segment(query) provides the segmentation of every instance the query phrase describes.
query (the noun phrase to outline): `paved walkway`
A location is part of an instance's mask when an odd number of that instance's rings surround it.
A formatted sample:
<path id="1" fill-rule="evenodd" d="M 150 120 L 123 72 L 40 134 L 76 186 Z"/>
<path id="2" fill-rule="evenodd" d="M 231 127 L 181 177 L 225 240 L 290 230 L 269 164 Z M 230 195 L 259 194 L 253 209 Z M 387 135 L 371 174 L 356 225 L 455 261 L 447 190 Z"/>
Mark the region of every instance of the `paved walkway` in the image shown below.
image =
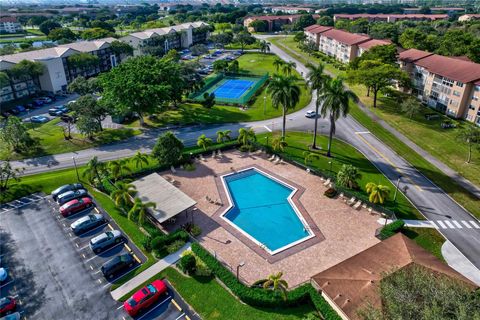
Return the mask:
<path id="1" fill-rule="evenodd" d="M 432 220 L 428 221 L 424 220 L 403 220 L 407 227 L 431 228 L 440 229 L 480 229 L 480 224 L 478 221 L 470 220 L 457 220 L 449 219 L 447 220 Z M 385 224 L 385 218 L 381 218 L 376 221 L 380 224 Z M 393 220 L 387 219 L 387 223 L 393 222 Z"/>
<path id="2" fill-rule="evenodd" d="M 136 276 L 118 288 L 111 292 L 112 297 L 116 300 L 120 299 L 122 297 L 141 285 L 146 281 L 154 276 L 171 265 L 177 262 L 180 258 L 181 254 L 185 251 L 190 249 L 190 243 L 187 243 L 179 250 L 175 253 L 171 254 L 160 260 L 153 265 Z"/>
<path id="3" fill-rule="evenodd" d="M 475 267 L 450 241 L 446 241 L 441 248 L 441 252 L 448 265 L 469 279 L 473 282 L 480 286 L 480 270 Z"/>

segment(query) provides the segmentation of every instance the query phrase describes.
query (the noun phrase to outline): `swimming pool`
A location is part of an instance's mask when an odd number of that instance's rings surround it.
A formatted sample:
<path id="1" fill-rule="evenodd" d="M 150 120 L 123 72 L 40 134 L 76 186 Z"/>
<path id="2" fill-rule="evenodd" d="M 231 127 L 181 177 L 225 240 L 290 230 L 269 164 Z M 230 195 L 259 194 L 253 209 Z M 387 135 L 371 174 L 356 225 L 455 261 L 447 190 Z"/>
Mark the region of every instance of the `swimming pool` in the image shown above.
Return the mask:
<path id="1" fill-rule="evenodd" d="M 255 168 L 250 168 L 243 171 L 227 175 L 222 177 L 231 205 L 229 209 L 223 214 L 223 218 L 251 240 L 271 254 L 275 254 L 314 236 L 307 224 L 291 199 L 297 189 Z"/>

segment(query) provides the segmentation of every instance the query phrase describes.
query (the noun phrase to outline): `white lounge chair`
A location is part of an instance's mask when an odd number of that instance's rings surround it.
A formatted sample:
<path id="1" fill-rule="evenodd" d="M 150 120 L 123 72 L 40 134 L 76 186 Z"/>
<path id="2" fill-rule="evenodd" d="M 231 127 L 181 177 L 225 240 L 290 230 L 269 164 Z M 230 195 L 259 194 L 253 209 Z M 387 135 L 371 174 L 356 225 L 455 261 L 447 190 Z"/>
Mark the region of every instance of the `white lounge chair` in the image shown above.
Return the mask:
<path id="1" fill-rule="evenodd" d="M 353 207 L 355 210 L 359 209 L 362 203 L 363 202 L 359 200 Z"/>
<path id="2" fill-rule="evenodd" d="M 354 204 L 356 200 L 356 199 L 357 198 L 353 197 L 345 203 L 348 203 L 346 204 L 350 206 Z"/>
<path id="3" fill-rule="evenodd" d="M 216 157 L 216 152 L 214 151 L 212 151 L 212 157 Z"/>
<path id="4" fill-rule="evenodd" d="M 277 158 L 274 162 L 275 165 L 279 164 L 282 159 L 279 157 L 277 157 Z"/>
<path id="5" fill-rule="evenodd" d="M 221 150 L 218 150 L 218 154 L 217 155 L 221 157 L 224 155 L 222 153 Z"/>
<path id="6" fill-rule="evenodd" d="M 324 183 L 324 184 L 322 185 L 327 186 L 329 185 L 331 181 L 329 177 Z"/>
<path id="7" fill-rule="evenodd" d="M 173 174 L 177 173 L 176 172 L 175 168 L 174 168 L 172 165 L 170 169 Z"/>
<path id="8" fill-rule="evenodd" d="M 267 159 L 270 161 L 273 161 L 275 159 L 276 155 L 273 155 Z"/>

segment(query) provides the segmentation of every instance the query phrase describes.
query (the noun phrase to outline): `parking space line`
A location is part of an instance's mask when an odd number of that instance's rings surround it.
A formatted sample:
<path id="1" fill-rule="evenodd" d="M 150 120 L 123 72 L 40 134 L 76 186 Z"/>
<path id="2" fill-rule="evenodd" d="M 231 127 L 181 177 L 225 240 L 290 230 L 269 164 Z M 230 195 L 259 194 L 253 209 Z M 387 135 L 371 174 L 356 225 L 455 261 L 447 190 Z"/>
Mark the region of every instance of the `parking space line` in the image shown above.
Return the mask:
<path id="1" fill-rule="evenodd" d="M 187 320 L 191 320 L 188 315 L 185 315 L 185 319 Z"/>
<path id="2" fill-rule="evenodd" d="M 97 213 L 101 213 L 100 212 L 97 207 L 94 207 L 94 209 Z"/>
<path id="3" fill-rule="evenodd" d="M 134 254 L 133 255 L 134 259 L 140 264 L 141 264 L 141 260 Z"/>
<path id="4" fill-rule="evenodd" d="M 151 309 L 140 317 L 141 318 L 137 318 L 136 320 L 140 320 L 150 313 L 155 310 L 166 302 L 170 299 L 172 298 L 169 295 L 165 300 L 160 303 L 155 307 Z"/>
<path id="5" fill-rule="evenodd" d="M 89 265 L 90 268 L 93 272 L 94 269 L 92 265 Z"/>
<path id="6" fill-rule="evenodd" d="M 10 281 L 0 286 L 0 288 L 2 288 L 8 285 L 14 281 L 12 280 L 10 280 Z"/>
<path id="7" fill-rule="evenodd" d="M 112 226 L 109 224 L 108 223 L 108 227 L 112 230 L 114 230 Z"/>
<path id="8" fill-rule="evenodd" d="M 111 280 L 109 280 L 108 284 L 110 285 L 123 277 L 127 274 L 135 270 L 141 266 L 141 265 L 142 264 L 138 265 L 134 268 L 130 270 L 129 270 L 116 278 Z"/>
<path id="9" fill-rule="evenodd" d="M 126 244 L 124 244 L 125 248 L 129 251 L 131 252 L 133 250 Z"/>
<path id="10" fill-rule="evenodd" d="M 184 315 L 185 317 L 185 313 L 182 313 L 180 316 L 175 319 L 176 320 L 177 320 L 183 317 Z"/>
<path id="11" fill-rule="evenodd" d="M 183 310 L 181 308 L 173 298 L 172 301 L 172 302 L 179 311 Z"/>
<path id="12" fill-rule="evenodd" d="M 118 310 L 122 308 L 123 306 L 124 305 L 120 305 L 117 309 Z"/>

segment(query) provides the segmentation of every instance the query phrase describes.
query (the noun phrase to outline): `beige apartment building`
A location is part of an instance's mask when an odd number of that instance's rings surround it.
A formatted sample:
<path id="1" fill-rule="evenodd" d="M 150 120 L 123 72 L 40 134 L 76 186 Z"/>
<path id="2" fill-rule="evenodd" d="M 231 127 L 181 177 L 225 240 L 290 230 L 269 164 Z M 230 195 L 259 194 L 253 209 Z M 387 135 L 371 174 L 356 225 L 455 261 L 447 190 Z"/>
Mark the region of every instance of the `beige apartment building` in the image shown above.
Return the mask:
<path id="1" fill-rule="evenodd" d="M 401 68 L 407 72 L 411 76 L 413 88 L 412 93 L 428 106 L 454 118 L 464 119 L 480 126 L 480 64 L 462 59 L 442 56 L 424 51 L 413 49 L 409 49 L 399 54 L 399 61 Z"/>

